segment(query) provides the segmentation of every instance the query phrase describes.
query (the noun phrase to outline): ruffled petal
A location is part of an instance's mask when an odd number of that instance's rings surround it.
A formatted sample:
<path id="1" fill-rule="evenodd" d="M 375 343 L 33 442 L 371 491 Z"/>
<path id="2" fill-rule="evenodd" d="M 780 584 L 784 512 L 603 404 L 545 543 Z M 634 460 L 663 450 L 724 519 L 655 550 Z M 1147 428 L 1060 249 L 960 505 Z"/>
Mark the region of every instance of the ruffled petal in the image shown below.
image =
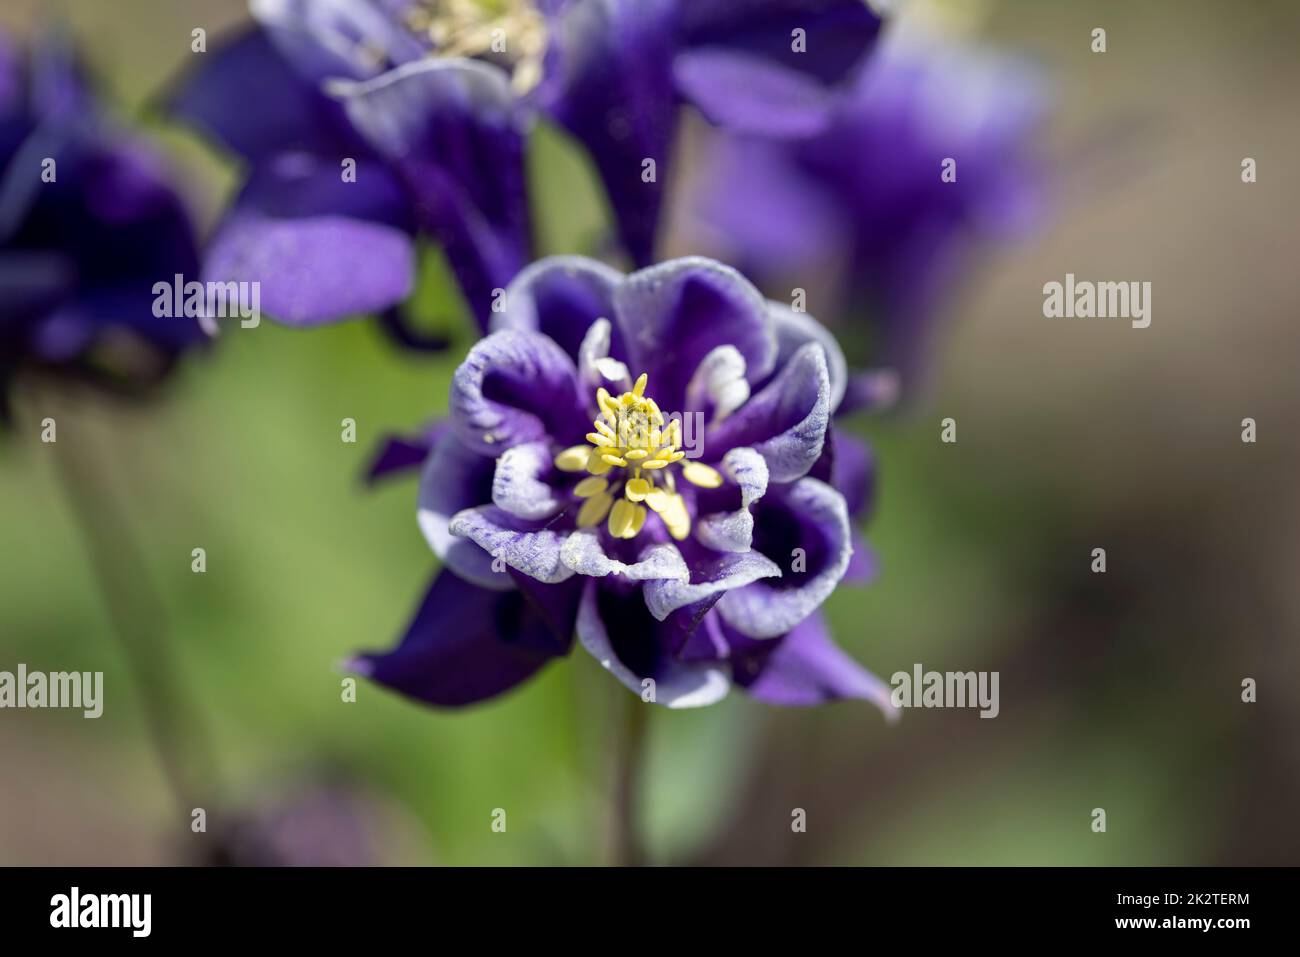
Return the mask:
<path id="1" fill-rule="evenodd" d="M 789 486 L 771 489 L 755 509 L 755 548 L 780 566 L 781 578 L 772 582 L 758 581 L 728 592 L 718 603 L 716 608 L 728 625 L 752 638 L 772 638 L 789 631 L 821 605 L 844 576 L 852 555 L 851 531 L 845 499 L 831 487 L 816 479 L 803 478 Z"/>
<path id="2" fill-rule="evenodd" d="M 782 576 L 781 568 L 766 556 L 756 551 L 736 554 L 725 554 L 692 567 L 689 581 L 678 579 L 661 579 L 647 582 L 644 588 L 646 606 L 655 619 L 663 621 L 680 609 L 714 601 L 734 589 L 741 588 L 761 579 Z"/>
<path id="3" fill-rule="evenodd" d="M 739 487 L 742 506 L 734 511 L 704 514 L 696 521 L 695 534 L 701 543 L 716 551 L 735 552 L 747 552 L 752 545 L 754 522 L 751 506 L 761 498 L 768 488 L 769 473 L 766 461 L 757 451 L 744 447 L 730 450 L 724 457 L 721 464 L 722 472 Z"/>
<path id="4" fill-rule="evenodd" d="M 501 592 L 480 588 L 445 570 L 438 575 L 398 646 L 390 652 L 362 654 L 349 662 L 351 670 L 416 700 L 440 707 L 456 707 L 470 704 L 499 695 L 527 679 L 557 655 L 567 653 L 567 647 L 557 650 L 553 634 L 519 591 Z"/>
<path id="5" fill-rule="evenodd" d="M 552 457 L 549 445 L 543 442 L 534 442 L 514 446 L 506 450 L 497 458 L 492 489 L 492 501 L 498 507 L 520 518 L 538 521 L 551 517 L 562 507 L 553 490 L 543 479 L 552 469 Z"/>
<path id="6" fill-rule="evenodd" d="M 831 388 L 825 352 L 819 343 L 809 342 L 799 348 L 773 379 L 744 406 L 707 434 L 705 448 L 752 447 L 766 459 L 772 482 L 790 482 L 806 474 L 821 455 L 830 418 Z"/>
<path id="7" fill-rule="evenodd" d="M 633 374 L 650 373 L 650 390 L 663 410 L 683 413 L 701 411 L 684 409 L 687 386 L 706 355 L 719 346 L 733 346 L 743 358 L 750 383 L 760 381 L 772 370 L 776 356 L 776 340 L 767 305 L 756 289 L 734 269 L 712 260 L 689 256 L 633 273 L 614 291 L 615 322 L 627 347 L 629 367 Z"/>
<path id="8" fill-rule="evenodd" d="M 805 312 L 799 312 L 781 302 L 768 302 L 778 343 L 777 368 L 783 368 L 801 347 L 809 342 L 817 342 L 825 352 L 830 390 L 829 405 L 832 415 L 836 412 L 844 398 L 848 382 L 848 369 L 845 357 L 835 336 L 822 324 Z"/>
<path id="9" fill-rule="evenodd" d="M 575 573 L 561 561 L 560 552 L 569 531 L 549 527 L 541 523 L 519 518 L 493 505 L 487 505 L 461 511 L 452 517 L 449 527 L 450 534 L 471 540 L 494 559 L 498 559 L 505 565 L 546 584 L 563 582 Z"/>
<path id="10" fill-rule="evenodd" d="M 583 256 L 550 256 L 527 266 L 507 285 L 503 311 L 493 316 L 491 330 L 506 329 L 530 330 L 547 335 L 576 360 L 579 354 L 579 348 L 592 324 L 598 319 L 613 317 L 613 290 L 624 277 L 620 272 L 598 261 Z"/>
<path id="11" fill-rule="evenodd" d="M 689 580 L 690 572 L 683 557 L 674 545 L 666 543 L 650 544 L 640 549 L 636 562 L 625 563 L 607 555 L 601 544 L 599 532 L 588 529 L 581 529 L 568 536 L 561 550 L 561 560 L 570 568 L 582 576 L 597 577 L 616 575 L 627 581 L 648 581 L 662 579 Z"/>
<path id="12" fill-rule="evenodd" d="M 607 670 L 634 693 L 644 696 L 653 688 L 653 702 L 672 708 L 688 708 L 714 704 L 728 693 L 730 682 L 724 670 L 713 664 L 680 662 L 671 655 L 668 629 L 651 617 L 636 591 L 625 594 L 601 587 L 597 580 L 587 580 L 577 618 L 577 634 L 580 644 Z"/>
<path id="13" fill-rule="evenodd" d="M 674 78 L 678 90 L 701 111 L 710 122 L 736 133 L 772 137 L 798 137 L 815 135 L 827 126 L 833 114 L 835 92 L 811 77 L 766 58 L 723 48 L 702 48 L 679 54 L 674 63 Z"/>
<path id="14" fill-rule="evenodd" d="M 579 441 L 587 428 L 585 406 L 576 388 L 574 361 L 545 335 L 517 330 L 505 330 L 488 335 L 474 346 L 453 376 L 449 416 L 457 435 L 466 446 L 484 455 L 495 456 L 505 449 L 518 444 L 550 440 L 571 445 Z"/>

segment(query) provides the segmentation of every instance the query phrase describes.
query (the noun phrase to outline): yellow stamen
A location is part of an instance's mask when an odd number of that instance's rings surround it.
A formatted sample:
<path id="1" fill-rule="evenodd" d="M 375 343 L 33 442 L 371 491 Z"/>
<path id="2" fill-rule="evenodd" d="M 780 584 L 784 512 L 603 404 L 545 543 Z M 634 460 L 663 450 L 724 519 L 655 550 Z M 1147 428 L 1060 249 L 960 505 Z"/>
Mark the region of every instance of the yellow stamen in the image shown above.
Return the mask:
<path id="1" fill-rule="evenodd" d="M 591 476 L 579 482 L 574 489 L 574 494 L 582 498 L 589 498 L 605 491 L 609 484 L 608 480 L 595 476 Z"/>
<path id="2" fill-rule="evenodd" d="M 625 490 L 625 494 L 628 499 L 634 502 L 641 502 L 653 491 L 653 487 L 650 482 L 643 478 L 633 478 L 626 483 Z"/>
<path id="3" fill-rule="evenodd" d="M 607 526 L 610 534 L 616 538 L 626 537 L 626 532 L 633 526 L 637 505 L 624 499 L 620 499 L 614 503 L 609 513 Z"/>
<path id="4" fill-rule="evenodd" d="M 586 500 L 579 511 L 576 522 L 578 527 L 583 528 L 596 526 L 606 517 L 614 503 L 613 497 L 606 492 L 601 492 Z"/>
<path id="5" fill-rule="evenodd" d="M 588 446 L 574 446 L 564 450 L 557 455 L 554 460 L 555 467 L 561 471 L 568 472 L 578 472 L 586 470 L 591 450 Z"/>
<path id="6" fill-rule="evenodd" d="M 681 473 L 683 478 L 697 486 L 705 488 L 719 488 L 724 480 L 720 473 L 711 467 L 698 462 L 689 462 L 682 466 Z"/>

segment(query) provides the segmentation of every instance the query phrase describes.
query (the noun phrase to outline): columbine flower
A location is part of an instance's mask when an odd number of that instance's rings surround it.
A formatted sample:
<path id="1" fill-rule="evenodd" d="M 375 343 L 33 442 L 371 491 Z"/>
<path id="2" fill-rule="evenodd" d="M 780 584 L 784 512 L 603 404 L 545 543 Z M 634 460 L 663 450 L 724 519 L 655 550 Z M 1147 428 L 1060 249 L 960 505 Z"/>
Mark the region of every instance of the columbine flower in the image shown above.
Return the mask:
<path id="1" fill-rule="evenodd" d="M 154 317 L 152 285 L 181 273 L 193 274 L 197 261 L 190 222 L 157 154 L 113 126 L 104 116 L 70 50 L 58 39 L 43 40 L 25 58 L 0 34 L 0 403 L 3 407 L 6 381 L 21 367 L 38 366 L 45 370 L 88 376 L 102 383 L 126 387 L 150 383 L 161 377 L 185 348 L 206 340 L 195 319 Z"/>
<path id="2" fill-rule="evenodd" d="M 554 116 L 585 144 L 599 170 L 618 220 L 621 237 L 637 266 L 652 263 L 662 195 L 681 102 L 693 103 L 709 121 L 735 131 L 771 135 L 807 135 L 825 125 L 837 91 L 857 74 L 880 29 L 880 20 L 863 0 L 567 0 L 552 14 L 553 78 L 540 97 Z M 653 183 L 642 178 L 646 158 L 657 164 Z"/>
<path id="3" fill-rule="evenodd" d="M 804 136 L 722 138 L 698 184 L 691 206 L 723 241 L 717 249 L 767 286 L 808 288 L 827 317 L 871 316 L 878 325 L 880 349 L 873 359 L 913 372 L 932 329 L 934 316 L 978 237 L 1014 234 L 1033 221 L 1041 207 L 1040 178 L 1026 148 L 1044 106 L 1039 79 L 1020 62 L 907 30 L 894 33 L 873 55 L 857 82 L 836 101 L 822 129 Z M 955 162 L 945 178 L 945 162 Z"/>
<path id="4" fill-rule="evenodd" d="M 408 297 L 414 279 L 416 236 L 422 231 L 440 244 L 474 314 L 485 325 L 494 296 L 531 256 L 522 156 L 530 116 L 518 96 L 519 87 L 536 81 L 543 35 L 527 12 L 478 19 L 486 33 L 469 30 L 466 2 L 440 4 L 367 0 L 252 0 L 258 26 L 203 59 L 174 96 L 173 109 L 225 145 L 248 165 L 247 183 L 211 242 L 204 267 L 209 279 L 261 282 L 263 309 L 284 323 L 307 326 L 380 311 L 398 334 L 417 344 L 395 307 Z M 506 56 L 492 53 L 492 30 L 509 29 L 514 42 Z M 345 176 L 345 160 L 356 166 Z"/>
<path id="5" fill-rule="evenodd" d="M 887 690 L 833 644 L 817 609 L 848 574 L 870 571 L 862 551 L 856 557 L 849 513 L 865 506 L 871 463 L 853 445 L 831 438 L 828 424 L 845 391 L 845 363 L 832 337 L 815 320 L 762 298 L 736 271 L 708 259 L 680 259 L 625 276 L 591 260 L 563 256 L 533 264 L 510 284 L 495 330 L 476 345 L 454 375 L 448 424 L 433 432 L 419 493 L 419 524 L 444 566 L 397 649 L 356 659 L 355 669 L 402 693 L 435 705 L 462 705 L 504 692 L 571 648 L 573 637 L 628 688 L 663 705 L 685 707 L 714 703 L 736 683 L 761 700 L 807 705 L 838 697 L 867 697 L 888 710 Z"/>

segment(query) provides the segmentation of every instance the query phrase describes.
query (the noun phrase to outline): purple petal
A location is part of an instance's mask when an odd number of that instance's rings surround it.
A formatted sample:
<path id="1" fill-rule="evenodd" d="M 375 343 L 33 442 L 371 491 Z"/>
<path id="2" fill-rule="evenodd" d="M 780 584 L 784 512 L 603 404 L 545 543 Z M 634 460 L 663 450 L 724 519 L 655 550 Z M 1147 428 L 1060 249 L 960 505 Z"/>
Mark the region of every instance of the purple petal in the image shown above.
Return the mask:
<path id="1" fill-rule="evenodd" d="M 669 629 L 652 618 L 636 590 L 626 594 L 600 587 L 599 581 L 587 580 L 577 618 L 577 636 L 582 646 L 607 670 L 635 694 L 645 695 L 650 687 L 646 680 L 653 681 L 654 702 L 672 708 L 699 707 L 715 703 L 727 694 L 730 683 L 724 671 L 713 664 L 684 663 L 674 659 L 669 650 Z M 606 621 L 616 623 L 612 632 L 606 628 Z"/>
<path id="2" fill-rule="evenodd" d="M 547 84 L 547 109 L 585 145 L 600 174 L 617 220 L 620 236 L 634 263 L 641 267 L 653 262 L 656 234 L 677 120 L 677 105 L 671 75 L 677 0 L 608 0 L 604 2 L 570 3 L 552 26 L 555 81 Z M 655 182 L 643 181 L 643 160 L 656 161 Z"/>
<path id="3" fill-rule="evenodd" d="M 420 481 L 417 515 L 420 527 L 435 554 L 450 568 L 463 578 L 481 587 L 500 590 L 512 587 L 505 569 L 494 569 L 492 557 L 473 541 L 452 534 L 450 527 L 452 517 L 467 508 L 485 504 L 490 501 L 495 464 L 493 459 L 468 448 L 449 432 L 439 437 L 425 464 Z"/>
<path id="4" fill-rule="evenodd" d="M 335 83 L 330 89 L 344 100 L 348 116 L 373 149 L 395 166 L 413 195 L 420 222 L 441 244 L 466 299 L 482 328 L 487 328 L 498 289 L 503 289 L 528 260 L 531 245 L 523 163 L 523 143 L 530 121 L 501 69 L 478 61 L 428 59 L 406 65 L 365 83 Z"/>
<path id="5" fill-rule="evenodd" d="M 650 374 L 649 390 L 664 411 L 688 412 L 684 405 L 688 384 L 704 358 L 718 346 L 733 346 L 745 361 L 749 382 L 761 381 L 773 367 L 776 354 L 775 336 L 766 303 L 756 289 L 734 269 L 700 256 L 678 259 L 631 274 L 614 293 L 616 324 L 627 347 L 629 370 L 634 377 L 644 371 Z"/>
<path id="6" fill-rule="evenodd" d="M 803 478 L 791 485 L 772 489 L 755 507 L 755 549 L 775 562 L 781 571 L 780 579 L 757 581 L 726 593 L 716 606 L 726 624 L 752 638 L 771 638 L 785 633 L 818 608 L 843 578 L 852 556 L 851 530 L 844 498 L 830 486 L 813 478 Z"/>
<path id="7" fill-rule="evenodd" d="M 450 403 L 450 419 L 458 437 L 467 447 L 484 455 L 495 456 L 505 449 L 521 443 L 551 440 L 569 444 L 580 441 L 586 429 L 585 404 L 577 392 L 574 362 L 550 339 L 538 333 L 507 330 L 490 334 L 475 345 L 453 376 Z"/>
<path id="8" fill-rule="evenodd" d="M 453 516 L 449 526 L 451 534 L 471 540 L 494 559 L 545 584 L 558 584 L 575 574 L 561 559 L 561 548 L 568 534 L 566 529 L 550 527 L 543 523 L 521 519 L 493 505 L 465 509 Z"/>
<path id="9" fill-rule="evenodd" d="M 898 712 L 892 705 L 889 685 L 864 669 L 834 643 L 821 613 L 813 613 L 783 636 L 765 641 L 754 641 L 729 631 L 734 679 L 750 696 L 771 704 L 787 706 L 814 706 L 831 700 L 855 698 L 873 702 L 890 721 L 897 720 Z"/>
<path id="10" fill-rule="evenodd" d="M 858 438 L 839 429 L 833 429 L 834 452 L 830 483 L 845 499 L 850 517 L 856 520 L 862 518 L 870 507 L 874 495 L 875 479 L 875 460 L 870 448 Z"/>
<path id="11" fill-rule="evenodd" d="M 348 124 L 342 105 L 329 97 L 293 69 L 261 29 L 252 29 L 196 59 L 196 66 L 179 81 L 178 90 L 169 98 L 168 111 L 189 122 L 243 158 L 256 162 L 284 152 L 306 152 L 342 158 L 364 148 Z"/>
<path id="12" fill-rule="evenodd" d="M 720 48 L 703 48 L 678 55 L 674 65 L 674 76 L 677 87 L 684 97 L 696 105 L 709 121 L 734 133 L 775 137 L 815 135 L 829 123 L 834 103 L 834 93 L 815 79 L 765 58 Z"/>
<path id="13" fill-rule="evenodd" d="M 797 312 L 788 305 L 778 302 L 768 302 L 778 343 L 777 368 L 783 367 L 803 345 L 809 342 L 815 342 L 822 346 L 827 360 L 828 379 L 830 387 L 829 407 L 832 414 L 836 412 L 845 396 L 848 380 L 847 362 L 836 338 L 826 327 L 805 312 Z"/>
<path id="14" fill-rule="evenodd" d="M 225 220 L 209 249 L 204 272 L 207 281 L 260 283 L 260 308 L 283 324 L 311 327 L 381 310 L 405 299 L 412 287 L 415 264 L 411 238 L 401 230 L 376 223 L 330 215 L 290 219 L 269 218 L 257 212 L 236 210 Z"/>
<path id="15" fill-rule="evenodd" d="M 741 501 L 740 508 L 735 511 L 706 514 L 697 519 L 695 529 L 696 538 L 707 547 L 717 551 L 736 552 L 747 552 L 752 544 L 754 523 L 751 506 L 761 498 L 768 488 L 769 473 L 765 459 L 755 450 L 743 447 L 730 450 L 721 461 L 721 472 L 740 489 Z"/>
<path id="16" fill-rule="evenodd" d="M 396 65 L 419 59 L 428 49 L 398 19 L 370 0 L 251 0 L 251 9 L 276 46 L 305 79 L 318 83 L 338 76 L 364 80 Z"/>
<path id="17" fill-rule="evenodd" d="M 702 603 L 712 604 L 718 597 L 762 579 L 782 576 L 781 568 L 765 555 L 753 551 L 742 553 L 720 555 L 707 562 L 693 567 L 689 581 L 678 579 L 660 579 L 647 582 L 644 588 L 645 604 L 655 619 L 663 621 L 677 610 Z"/>
<path id="18" fill-rule="evenodd" d="M 773 482 L 790 482 L 806 474 L 821 454 L 830 417 L 831 388 L 825 352 L 819 343 L 810 342 L 800 347 L 773 379 L 741 408 L 706 435 L 705 450 L 743 446 L 752 447 L 765 458 Z"/>
<path id="19" fill-rule="evenodd" d="M 426 461 L 440 437 L 450 430 L 446 421 L 439 421 L 429 426 L 421 432 L 413 435 L 390 435 L 385 437 L 366 474 L 367 481 L 372 483 L 416 468 Z"/>
<path id="20" fill-rule="evenodd" d="M 547 662 L 568 650 L 555 651 L 555 640 L 548 627 L 518 591 L 499 592 L 480 588 L 445 570 L 438 575 L 397 648 L 389 652 L 362 654 L 349 663 L 354 671 L 407 696 L 435 706 L 456 707 L 471 704 L 501 694 L 532 676 Z"/>
<path id="21" fill-rule="evenodd" d="M 514 278 L 506 288 L 504 311 L 493 316 L 492 329 L 519 329 L 535 331 L 547 335 L 576 360 L 579 354 L 579 348 L 592 324 L 600 318 L 613 316 L 612 292 L 624 277 L 618 271 L 596 260 L 578 256 L 552 256 L 540 260 L 528 266 Z"/>

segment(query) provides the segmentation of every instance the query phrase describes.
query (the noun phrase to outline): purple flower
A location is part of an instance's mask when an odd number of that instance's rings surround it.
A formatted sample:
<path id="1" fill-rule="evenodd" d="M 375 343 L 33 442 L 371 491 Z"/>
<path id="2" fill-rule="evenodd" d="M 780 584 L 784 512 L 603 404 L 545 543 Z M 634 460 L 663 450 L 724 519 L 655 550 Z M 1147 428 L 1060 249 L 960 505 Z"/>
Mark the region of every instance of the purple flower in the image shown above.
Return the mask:
<path id="1" fill-rule="evenodd" d="M 48 38 L 23 55 L 0 33 L 0 406 L 4 401 L 6 381 L 21 367 L 32 365 L 116 385 L 135 386 L 160 379 L 184 349 L 207 339 L 195 319 L 155 317 L 153 283 L 171 282 L 175 273 L 194 273 L 197 261 L 190 222 L 158 155 L 108 122 L 69 48 L 60 39 Z"/>
<path id="2" fill-rule="evenodd" d="M 662 196 L 681 101 L 692 103 L 713 123 L 741 132 L 784 135 L 813 133 L 826 123 L 837 90 L 851 81 L 879 32 L 880 21 L 863 0 L 566 0 L 552 15 L 553 51 L 549 68 L 552 77 L 541 93 L 549 111 L 588 147 L 610 197 L 623 242 L 637 266 L 652 263 Z M 657 163 L 654 182 L 643 180 L 643 162 L 650 158 Z"/>
<path id="3" fill-rule="evenodd" d="M 200 62 L 174 97 L 172 108 L 237 154 L 249 169 L 246 184 L 212 241 L 204 266 L 209 279 L 261 282 L 263 308 L 282 322 L 303 327 L 395 308 L 411 291 L 416 265 L 416 236 L 423 232 L 439 243 L 475 316 L 486 326 L 493 296 L 530 258 L 530 232 L 524 184 L 523 142 L 531 118 L 512 85 L 512 76 L 529 83 L 540 68 L 541 15 L 518 14 L 508 23 L 517 44 L 507 64 L 468 57 L 491 51 L 461 33 L 455 14 L 406 0 L 253 0 L 258 25 Z"/>
<path id="4" fill-rule="evenodd" d="M 574 638 L 629 689 L 671 707 L 713 704 L 735 684 L 769 703 L 809 704 L 842 697 L 868 698 L 887 709 L 888 690 L 833 644 L 817 609 L 847 575 L 868 576 L 871 560 L 855 543 L 850 517 L 868 501 L 872 463 L 862 447 L 830 431 L 831 418 L 846 391 L 846 364 L 833 338 L 811 318 L 765 299 L 732 268 L 700 258 L 676 260 L 626 276 L 590 259 L 560 256 L 533 264 L 512 282 L 492 333 L 475 345 L 454 376 L 447 426 L 425 433 L 433 448 L 423 466 L 418 511 L 421 528 L 444 565 L 399 646 L 389 653 L 363 655 L 352 663 L 358 671 L 413 698 L 441 706 L 463 705 L 503 692 L 570 650 Z"/>
<path id="5" fill-rule="evenodd" d="M 1041 180 L 1026 148 L 1044 106 L 1038 77 L 1020 62 L 901 30 L 880 46 L 855 83 L 834 101 L 824 127 L 810 135 L 722 137 L 691 205 L 724 241 L 717 249 L 768 287 L 809 289 L 816 309 L 831 316 L 870 315 L 877 324 L 878 350 L 872 360 L 913 371 L 932 331 L 933 319 L 979 237 L 1014 234 L 1033 221 L 1041 205 Z"/>

